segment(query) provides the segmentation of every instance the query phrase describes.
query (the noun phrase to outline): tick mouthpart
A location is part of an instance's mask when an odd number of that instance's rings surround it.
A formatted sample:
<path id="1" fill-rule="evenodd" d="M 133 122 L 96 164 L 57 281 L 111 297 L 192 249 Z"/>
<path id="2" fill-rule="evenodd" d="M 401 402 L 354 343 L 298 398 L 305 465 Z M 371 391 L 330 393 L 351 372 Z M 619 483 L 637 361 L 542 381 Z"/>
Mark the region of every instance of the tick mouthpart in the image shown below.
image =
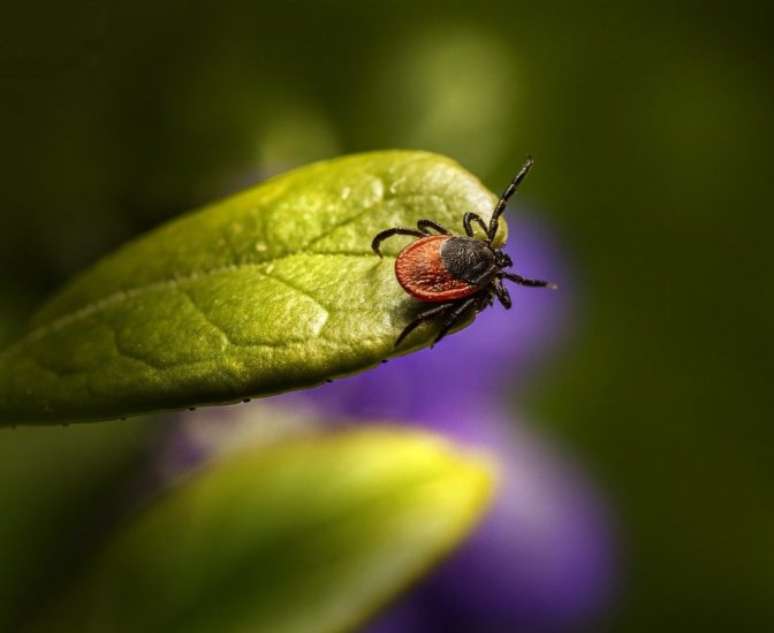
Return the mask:
<path id="1" fill-rule="evenodd" d="M 513 263 L 509 255 L 500 251 L 495 251 L 495 261 L 496 265 L 500 268 L 505 268 L 513 266 Z"/>

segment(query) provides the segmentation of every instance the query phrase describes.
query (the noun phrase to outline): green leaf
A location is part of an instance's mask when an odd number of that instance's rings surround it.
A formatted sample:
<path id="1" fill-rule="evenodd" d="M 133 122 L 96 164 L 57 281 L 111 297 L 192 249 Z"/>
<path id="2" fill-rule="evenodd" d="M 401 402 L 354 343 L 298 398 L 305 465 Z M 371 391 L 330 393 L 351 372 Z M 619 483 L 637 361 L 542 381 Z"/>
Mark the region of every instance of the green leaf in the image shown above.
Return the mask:
<path id="1" fill-rule="evenodd" d="M 48 422 L 111 418 L 155 410 L 225 402 L 307 386 L 369 367 L 394 353 L 393 343 L 417 307 L 398 285 L 393 274 L 393 258 L 410 237 L 387 241 L 383 261 L 370 251 L 370 240 L 380 230 L 397 225 L 413 226 L 425 216 L 459 232 L 463 212 L 474 209 L 487 219 L 496 199 L 474 177 L 448 158 L 421 152 L 393 151 L 356 155 L 314 164 L 275 178 L 262 185 L 174 221 L 130 243 L 85 272 L 42 309 L 23 338 L 0 355 L 0 422 Z M 419 328 L 402 351 L 428 344 L 433 337 L 432 327 Z"/>
<path id="2" fill-rule="evenodd" d="M 74 584 L 37 624 L 35 630 L 88 633 L 182 632 L 189 633 L 252 631 L 316 633 L 350 630 L 419 576 L 463 538 L 482 513 L 491 494 L 491 471 L 481 462 L 459 454 L 438 437 L 414 432 L 372 428 L 297 440 L 263 450 L 250 450 L 215 464 L 156 501 L 112 539 L 87 576 Z"/>

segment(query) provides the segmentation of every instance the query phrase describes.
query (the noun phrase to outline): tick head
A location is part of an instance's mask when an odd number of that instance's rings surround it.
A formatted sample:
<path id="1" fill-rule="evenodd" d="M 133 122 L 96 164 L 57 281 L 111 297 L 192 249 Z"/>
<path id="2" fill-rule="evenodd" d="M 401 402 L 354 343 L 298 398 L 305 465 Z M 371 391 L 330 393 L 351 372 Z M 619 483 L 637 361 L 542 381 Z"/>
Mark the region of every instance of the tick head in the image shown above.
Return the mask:
<path id="1" fill-rule="evenodd" d="M 505 253 L 501 250 L 497 250 L 495 253 L 495 261 L 496 265 L 500 268 L 505 268 L 512 267 L 513 263 L 509 255 Z"/>

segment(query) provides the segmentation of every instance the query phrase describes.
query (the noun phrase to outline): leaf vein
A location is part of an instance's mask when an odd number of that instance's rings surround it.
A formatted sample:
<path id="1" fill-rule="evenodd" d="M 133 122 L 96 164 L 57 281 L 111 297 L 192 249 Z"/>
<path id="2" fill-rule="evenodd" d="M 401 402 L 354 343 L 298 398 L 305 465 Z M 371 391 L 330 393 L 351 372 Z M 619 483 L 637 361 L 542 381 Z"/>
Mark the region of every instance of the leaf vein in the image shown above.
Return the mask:
<path id="1" fill-rule="evenodd" d="M 234 345 L 227 332 L 219 325 L 210 319 L 206 312 L 197 302 L 194 297 L 189 291 L 182 287 L 178 287 L 178 289 L 186 298 L 195 310 L 200 314 L 207 324 L 214 328 L 222 337 L 226 345 Z"/>
<path id="2" fill-rule="evenodd" d="M 316 297 L 306 290 L 298 286 L 294 283 L 276 274 L 276 272 L 260 271 L 260 274 L 266 278 L 273 280 L 289 288 L 299 294 L 309 299 L 317 305 L 325 314 L 326 322 L 329 317 L 333 309 L 325 305 Z"/>

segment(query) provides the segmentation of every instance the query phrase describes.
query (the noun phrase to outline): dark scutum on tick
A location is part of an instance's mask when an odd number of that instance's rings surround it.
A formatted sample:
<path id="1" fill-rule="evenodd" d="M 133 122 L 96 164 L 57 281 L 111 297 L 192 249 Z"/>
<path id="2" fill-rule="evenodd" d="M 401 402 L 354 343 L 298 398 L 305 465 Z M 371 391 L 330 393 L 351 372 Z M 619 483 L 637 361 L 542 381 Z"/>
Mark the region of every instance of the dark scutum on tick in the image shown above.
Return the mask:
<path id="1" fill-rule="evenodd" d="M 442 339 L 457 322 L 471 309 L 476 313 L 493 304 L 496 297 L 507 310 L 511 308 L 511 297 L 502 282 L 506 279 L 525 286 L 557 288 L 553 283 L 529 278 L 504 270 L 514 265 L 509 256 L 501 250 L 492 246 L 499 227 L 499 219 L 505 209 L 508 200 L 515 192 L 534 162 L 529 158 L 500 197 L 488 224 L 475 212 L 466 212 L 461 220 L 466 236 L 452 236 L 446 228 L 428 219 L 419 220 L 416 229 L 397 227 L 387 229 L 377 234 L 372 241 L 372 250 L 381 257 L 380 245 L 385 239 L 397 235 L 406 235 L 418 237 L 400 252 L 395 263 L 395 272 L 398 281 L 407 293 L 422 302 L 436 304 L 421 313 L 405 327 L 396 341 L 396 347 L 423 322 L 438 318 L 442 325 L 432 345 Z M 479 226 L 485 234 L 485 240 L 474 237 L 473 225 Z"/>

